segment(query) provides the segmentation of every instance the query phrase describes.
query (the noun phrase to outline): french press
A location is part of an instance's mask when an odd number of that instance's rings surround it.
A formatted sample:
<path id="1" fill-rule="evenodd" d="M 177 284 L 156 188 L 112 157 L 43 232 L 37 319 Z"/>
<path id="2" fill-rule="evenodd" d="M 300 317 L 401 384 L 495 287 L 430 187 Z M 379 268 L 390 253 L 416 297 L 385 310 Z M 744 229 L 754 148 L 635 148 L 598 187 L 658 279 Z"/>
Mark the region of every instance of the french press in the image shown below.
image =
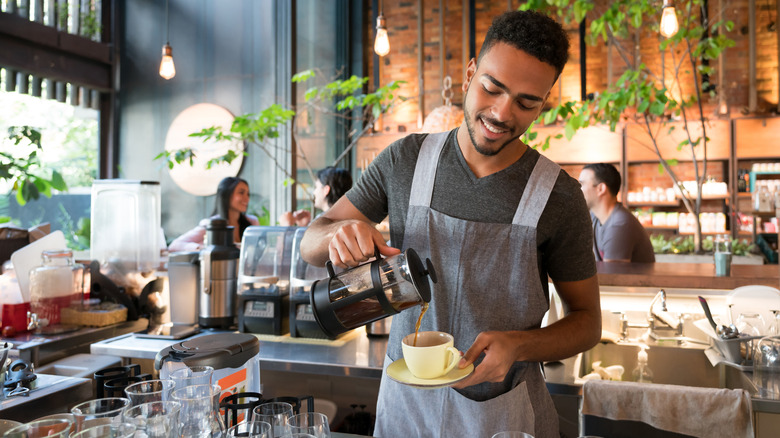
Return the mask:
<path id="1" fill-rule="evenodd" d="M 414 249 L 408 249 L 400 254 L 382 259 L 377 251 L 375 260 L 336 274 L 330 260 L 325 264 L 330 277 L 313 282 L 310 294 L 313 314 L 322 331 L 330 338 L 334 338 L 340 334 L 358 327 L 398 313 L 405 309 L 431 300 L 431 288 L 428 278 L 434 283 L 438 281 L 430 259 L 426 259 L 424 264 Z"/>

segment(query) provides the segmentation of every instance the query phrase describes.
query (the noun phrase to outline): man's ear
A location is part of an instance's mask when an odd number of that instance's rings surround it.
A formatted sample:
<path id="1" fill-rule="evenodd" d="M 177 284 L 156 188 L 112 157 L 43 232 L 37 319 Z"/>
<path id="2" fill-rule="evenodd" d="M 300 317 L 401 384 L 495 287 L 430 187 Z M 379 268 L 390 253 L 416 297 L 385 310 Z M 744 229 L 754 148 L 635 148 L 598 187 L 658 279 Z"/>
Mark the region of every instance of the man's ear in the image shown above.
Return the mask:
<path id="1" fill-rule="evenodd" d="M 329 194 L 331 190 L 331 186 L 329 185 L 324 185 L 323 188 L 323 193 L 326 198 L 328 194 Z"/>
<path id="2" fill-rule="evenodd" d="M 599 183 L 597 183 L 596 188 L 597 194 L 601 196 L 602 195 L 608 194 L 608 189 L 605 183 L 601 182 Z"/>
<path id="3" fill-rule="evenodd" d="M 462 85 L 462 91 L 465 93 L 468 89 L 475 73 L 477 68 L 476 58 L 472 58 L 467 65 L 466 73 L 466 77 Z"/>

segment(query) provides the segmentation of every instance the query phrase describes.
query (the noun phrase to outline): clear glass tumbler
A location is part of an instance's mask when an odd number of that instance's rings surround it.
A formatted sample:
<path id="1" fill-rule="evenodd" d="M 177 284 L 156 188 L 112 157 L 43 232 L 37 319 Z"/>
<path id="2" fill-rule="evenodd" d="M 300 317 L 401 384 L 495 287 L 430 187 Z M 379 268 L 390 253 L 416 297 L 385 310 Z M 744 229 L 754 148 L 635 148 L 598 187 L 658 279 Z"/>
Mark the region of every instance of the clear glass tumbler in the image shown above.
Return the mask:
<path id="1" fill-rule="evenodd" d="M 136 428 L 133 424 L 127 423 L 121 423 L 117 424 L 107 424 L 91 427 L 70 436 L 70 438 L 133 438 L 135 434 Z"/>
<path id="2" fill-rule="evenodd" d="M 142 436 L 148 438 L 165 438 L 175 436 L 179 436 L 180 424 L 180 412 L 182 407 L 180 403 L 175 401 L 155 401 L 131 407 L 123 414 L 124 421 L 133 424 L 138 432 L 143 432 Z"/>
<path id="3" fill-rule="evenodd" d="M 103 424 L 119 423 L 121 418 L 122 413 L 130 406 L 130 399 L 119 397 L 112 398 L 104 398 L 87 401 L 72 407 L 71 412 L 75 418 L 75 431 L 78 432 L 87 428 Z"/>
<path id="4" fill-rule="evenodd" d="M 776 400 L 780 400 L 780 336 L 768 336 L 758 340 L 753 357 L 753 381 L 757 389 L 758 397 Z"/>
<path id="5" fill-rule="evenodd" d="M 221 392 L 219 385 L 194 385 L 174 390 L 173 395 L 174 400 L 178 401 L 182 406 L 179 418 L 181 425 L 181 437 L 215 438 L 224 436 L 226 427 L 219 413 L 219 399 Z"/>
<path id="6" fill-rule="evenodd" d="M 5 438 L 42 438 L 47 437 L 68 438 L 72 429 L 72 425 L 67 419 L 46 419 L 42 420 L 38 420 L 15 427 L 6 432 L 3 436 Z"/>
<path id="7" fill-rule="evenodd" d="M 208 385 L 212 384 L 212 379 L 214 368 L 210 366 L 194 366 L 177 369 L 170 374 L 169 378 L 175 382 L 175 389 L 181 389 L 189 386 L 202 385 Z"/>
<path id="8" fill-rule="evenodd" d="M 227 438 L 272 438 L 272 427 L 269 423 L 261 421 L 251 421 L 247 422 L 242 422 L 232 427 L 227 430 Z"/>
<path id="9" fill-rule="evenodd" d="M 133 406 L 156 401 L 164 401 L 171 400 L 171 395 L 175 387 L 175 382 L 172 380 L 151 380 L 133 384 L 124 389 L 126 395 L 130 400 Z"/>
<path id="10" fill-rule="evenodd" d="M 291 433 L 290 420 L 294 414 L 292 404 L 281 402 L 268 402 L 255 407 L 253 412 L 252 421 L 262 421 L 270 423 L 273 429 L 273 437 L 286 437 Z"/>
<path id="11" fill-rule="evenodd" d="M 331 438 L 330 428 L 327 416 L 321 413 L 311 412 L 294 415 L 290 420 L 290 423 L 292 432 L 308 433 L 318 438 Z"/>

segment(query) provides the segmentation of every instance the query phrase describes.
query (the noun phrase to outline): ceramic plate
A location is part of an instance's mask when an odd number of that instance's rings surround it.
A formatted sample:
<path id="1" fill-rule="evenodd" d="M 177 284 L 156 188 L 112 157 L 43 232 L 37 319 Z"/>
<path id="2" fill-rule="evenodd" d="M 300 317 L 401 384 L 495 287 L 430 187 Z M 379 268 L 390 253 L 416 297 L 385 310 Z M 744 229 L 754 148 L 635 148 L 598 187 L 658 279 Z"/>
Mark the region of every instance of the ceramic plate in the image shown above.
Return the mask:
<path id="1" fill-rule="evenodd" d="M 414 376 L 409 370 L 403 357 L 390 364 L 386 370 L 388 377 L 397 382 L 407 385 L 416 387 L 432 389 L 437 388 L 447 387 L 469 376 L 474 370 L 474 365 L 472 364 L 462 369 L 455 368 L 446 375 L 432 379 L 421 379 Z"/>

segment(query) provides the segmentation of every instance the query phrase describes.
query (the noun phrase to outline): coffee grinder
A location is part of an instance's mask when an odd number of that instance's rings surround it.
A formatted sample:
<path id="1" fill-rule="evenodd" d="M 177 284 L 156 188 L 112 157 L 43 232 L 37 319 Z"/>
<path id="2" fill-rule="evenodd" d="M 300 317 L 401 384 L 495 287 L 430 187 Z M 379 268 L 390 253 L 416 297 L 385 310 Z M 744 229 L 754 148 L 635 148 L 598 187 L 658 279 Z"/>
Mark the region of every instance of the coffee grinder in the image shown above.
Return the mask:
<path id="1" fill-rule="evenodd" d="M 207 246 L 200 251 L 199 258 L 200 265 L 199 306 L 198 322 L 201 327 L 227 329 L 234 326 L 236 314 L 237 264 L 239 257 L 239 251 L 233 243 L 233 227 L 228 225 L 225 219 L 211 219 L 207 226 L 206 240 Z"/>
<path id="2" fill-rule="evenodd" d="M 325 339 L 329 336 L 321 329 L 315 318 L 310 299 L 311 287 L 315 281 L 327 277 L 329 272 L 324 268 L 311 265 L 304 261 L 300 254 L 300 244 L 306 229 L 301 227 L 295 231 L 292 253 L 292 264 L 290 272 L 290 307 L 289 312 L 290 336 Z"/>
<path id="3" fill-rule="evenodd" d="M 238 332 L 279 335 L 287 333 L 289 329 L 289 285 L 292 248 L 296 227 L 266 226 L 253 226 L 246 229 L 243 236 L 240 254 L 238 296 Z"/>

